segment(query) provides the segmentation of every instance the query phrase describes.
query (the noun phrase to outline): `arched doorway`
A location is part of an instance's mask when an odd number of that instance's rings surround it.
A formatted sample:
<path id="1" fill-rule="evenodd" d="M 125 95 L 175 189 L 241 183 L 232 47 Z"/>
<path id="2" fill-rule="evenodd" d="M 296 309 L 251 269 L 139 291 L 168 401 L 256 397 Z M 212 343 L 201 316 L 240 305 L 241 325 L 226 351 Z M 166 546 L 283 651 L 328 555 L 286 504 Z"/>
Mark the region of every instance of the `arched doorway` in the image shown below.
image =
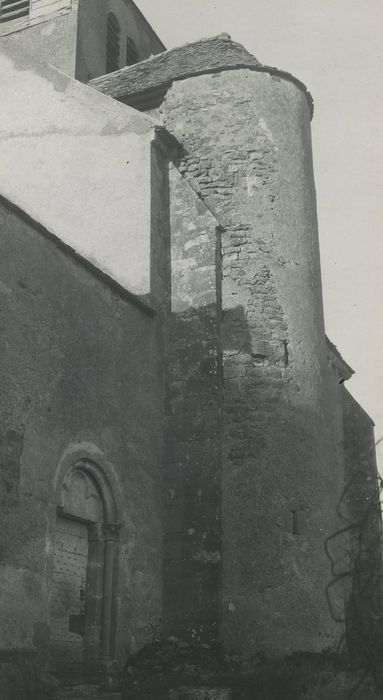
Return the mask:
<path id="1" fill-rule="evenodd" d="M 57 675 L 67 683 L 76 683 L 95 678 L 100 671 L 102 661 L 105 665 L 113 656 L 113 601 L 116 582 L 116 565 L 119 524 L 117 520 L 116 504 L 109 481 L 100 466 L 92 460 L 84 458 L 78 460 L 65 471 L 59 491 L 53 551 L 52 591 L 50 608 L 51 652 Z"/>

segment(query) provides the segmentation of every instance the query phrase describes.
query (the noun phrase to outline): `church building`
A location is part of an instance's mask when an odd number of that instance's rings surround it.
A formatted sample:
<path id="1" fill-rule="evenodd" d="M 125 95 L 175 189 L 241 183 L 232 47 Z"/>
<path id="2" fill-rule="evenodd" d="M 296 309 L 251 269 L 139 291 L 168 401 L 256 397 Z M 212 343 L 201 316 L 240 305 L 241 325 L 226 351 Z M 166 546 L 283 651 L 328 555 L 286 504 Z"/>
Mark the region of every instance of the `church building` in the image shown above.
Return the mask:
<path id="1" fill-rule="evenodd" d="M 357 598 L 356 561 L 371 575 L 380 574 L 380 508 L 372 421 L 344 387 L 353 372 L 325 334 L 310 126 L 314 103 L 306 87 L 288 72 L 264 65 L 225 33 L 168 51 L 132 0 L 0 0 L 0 312 L 1 334 L 0 373 L 0 689 L 6 686 L 10 666 L 25 660 L 54 674 L 63 683 L 94 682 L 124 665 L 127 656 L 162 636 L 209 644 L 217 642 L 243 659 L 333 650 L 352 626 Z"/>

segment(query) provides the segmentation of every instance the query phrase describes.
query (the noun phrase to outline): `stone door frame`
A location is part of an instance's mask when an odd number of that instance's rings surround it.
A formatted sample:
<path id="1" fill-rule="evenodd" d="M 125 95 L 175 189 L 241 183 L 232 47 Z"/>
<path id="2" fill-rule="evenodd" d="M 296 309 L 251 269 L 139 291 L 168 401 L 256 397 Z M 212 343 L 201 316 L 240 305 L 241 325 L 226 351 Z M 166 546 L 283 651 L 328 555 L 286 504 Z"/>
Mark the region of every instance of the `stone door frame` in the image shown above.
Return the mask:
<path id="1" fill-rule="evenodd" d="M 84 637 L 85 656 L 84 661 L 84 671 L 88 675 L 109 667 L 115 655 L 115 647 L 116 625 L 114 603 L 117 587 L 118 557 L 118 545 L 123 509 L 122 492 L 113 467 L 105 459 L 100 450 L 93 445 L 81 443 L 69 446 L 61 459 L 56 473 L 54 486 L 55 492 L 56 518 L 66 518 L 87 524 L 88 530 L 88 557 L 86 611 Z M 95 483 L 102 505 L 102 519 L 98 521 L 67 511 L 62 503 L 63 490 L 75 472 L 82 472 Z"/>

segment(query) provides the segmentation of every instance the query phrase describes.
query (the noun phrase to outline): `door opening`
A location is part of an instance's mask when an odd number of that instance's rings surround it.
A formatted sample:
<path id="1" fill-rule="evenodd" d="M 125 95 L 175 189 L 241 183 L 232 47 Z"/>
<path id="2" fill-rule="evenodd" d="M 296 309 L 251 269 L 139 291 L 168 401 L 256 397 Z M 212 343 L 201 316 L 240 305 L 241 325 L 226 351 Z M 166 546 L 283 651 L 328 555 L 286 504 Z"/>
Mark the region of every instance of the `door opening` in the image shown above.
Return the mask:
<path id="1" fill-rule="evenodd" d="M 115 520 L 112 495 L 107 492 L 107 481 L 99 476 L 99 468 L 89 461 L 81 460 L 68 471 L 62 485 L 57 515 L 53 552 L 53 567 L 51 589 L 50 617 L 51 637 L 50 649 L 56 673 L 61 680 L 70 685 L 93 680 L 99 676 L 101 664 L 109 662 L 113 655 L 113 603 L 115 583 L 115 565 L 119 527 Z"/>
<path id="2" fill-rule="evenodd" d="M 71 677 L 76 681 L 82 676 L 84 659 L 84 644 L 88 559 L 88 526 L 82 522 L 58 516 L 56 526 L 53 569 L 53 579 L 51 603 L 51 650 L 56 662 L 58 675 Z"/>

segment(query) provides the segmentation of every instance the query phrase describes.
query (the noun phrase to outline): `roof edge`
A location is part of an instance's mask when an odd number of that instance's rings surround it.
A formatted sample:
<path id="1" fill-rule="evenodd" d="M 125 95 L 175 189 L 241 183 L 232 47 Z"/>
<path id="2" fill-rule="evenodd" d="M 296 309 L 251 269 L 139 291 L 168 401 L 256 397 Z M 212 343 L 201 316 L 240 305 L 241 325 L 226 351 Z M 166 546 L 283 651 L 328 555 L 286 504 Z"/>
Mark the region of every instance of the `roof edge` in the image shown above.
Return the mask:
<path id="1" fill-rule="evenodd" d="M 313 98 L 304 83 L 291 74 L 278 68 L 261 64 L 256 57 L 249 53 L 242 44 L 232 41 L 230 35 L 223 33 L 214 37 L 206 38 L 177 47 L 153 56 L 132 66 L 128 66 L 109 74 L 91 80 L 88 84 L 103 93 L 128 104 L 132 101 L 139 106 L 140 98 L 146 96 L 152 91 L 160 92 L 162 87 L 165 91 L 175 81 L 206 74 L 230 70 L 246 69 L 270 74 L 293 83 L 304 93 L 308 102 L 311 116 L 313 116 Z"/>
<path id="2" fill-rule="evenodd" d="M 344 359 L 340 353 L 337 348 L 329 339 L 326 334 L 326 342 L 329 355 L 329 360 L 333 367 L 337 372 L 340 378 L 341 382 L 348 380 L 355 372 L 351 367 Z"/>
<path id="3" fill-rule="evenodd" d="M 42 235 L 53 243 L 62 251 L 104 283 L 123 298 L 139 308 L 149 316 L 153 316 L 157 315 L 157 310 L 146 300 L 130 291 L 96 265 L 79 253 L 71 246 L 65 242 L 26 212 L 23 208 L 16 204 L 0 193 L 0 203 L 10 211 L 16 214 L 35 229 Z"/>
<path id="4" fill-rule="evenodd" d="M 375 422 L 368 412 L 364 409 L 351 392 L 344 386 L 344 393 L 347 399 L 353 406 L 357 408 L 358 412 L 363 415 L 372 428 L 375 426 Z M 376 447 L 377 442 L 374 446 Z"/>

